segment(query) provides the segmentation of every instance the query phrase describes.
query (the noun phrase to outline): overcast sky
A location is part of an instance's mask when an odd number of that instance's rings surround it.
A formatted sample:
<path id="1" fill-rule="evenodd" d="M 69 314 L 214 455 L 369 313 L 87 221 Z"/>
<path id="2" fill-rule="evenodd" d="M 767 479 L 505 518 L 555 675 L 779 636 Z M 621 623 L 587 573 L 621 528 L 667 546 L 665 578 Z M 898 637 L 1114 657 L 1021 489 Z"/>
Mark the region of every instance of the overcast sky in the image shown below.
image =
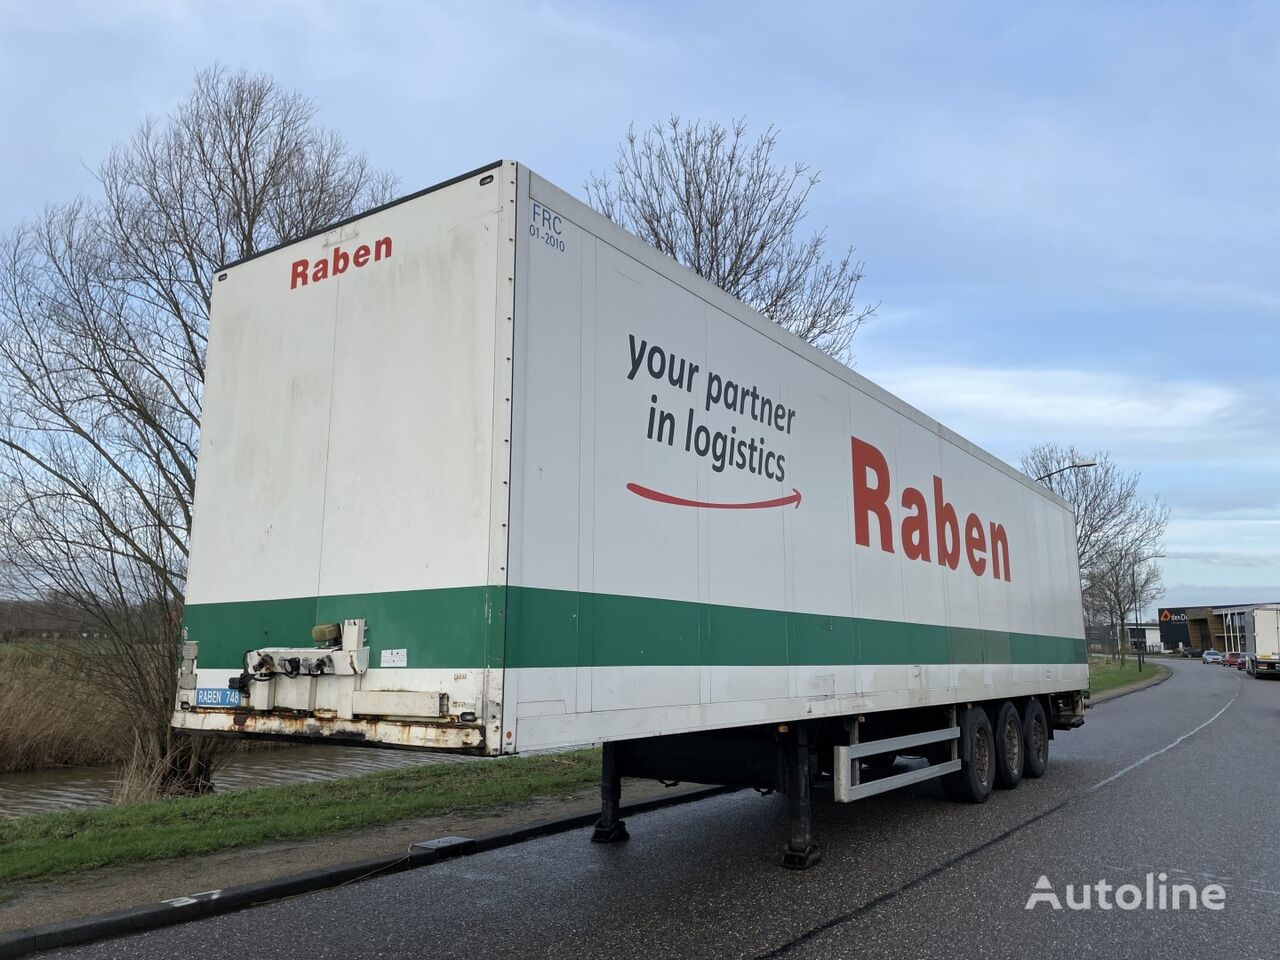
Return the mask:
<path id="1" fill-rule="evenodd" d="M 321 120 L 398 177 L 406 192 L 503 156 L 521 161 L 575 193 L 589 172 L 606 169 L 629 122 L 646 125 L 671 114 L 780 127 L 783 158 L 807 161 L 823 172 L 810 215 L 837 246 L 854 244 L 867 267 L 862 293 L 882 309 L 855 339 L 856 369 L 1008 461 L 1039 439 L 1109 451 L 1173 508 L 1164 567 L 1169 604 L 1280 599 L 1280 276 L 1277 235 L 1280 206 L 1280 5 L 1264 3 L 1057 3 L 620 4 L 244 3 L 0 1 L 0 228 L 8 229 L 46 203 L 93 189 L 92 168 L 147 115 L 161 116 L 186 94 L 196 69 L 216 63 L 266 72 L 316 100 Z"/>

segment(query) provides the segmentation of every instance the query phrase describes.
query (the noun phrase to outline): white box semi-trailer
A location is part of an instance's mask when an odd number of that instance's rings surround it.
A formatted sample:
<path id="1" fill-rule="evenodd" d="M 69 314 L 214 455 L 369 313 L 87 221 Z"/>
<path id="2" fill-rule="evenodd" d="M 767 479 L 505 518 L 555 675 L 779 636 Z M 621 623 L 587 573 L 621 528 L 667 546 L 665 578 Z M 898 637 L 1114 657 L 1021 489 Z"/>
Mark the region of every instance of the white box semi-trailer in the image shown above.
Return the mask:
<path id="1" fill-rule="evenodd" d="M 788 788 L 797 809 L 790 863 L 811 862 L 803 819 L 811 769 L 832 776 L 840 800 L 942 774 L 950 792 L 980 801 L 993 784 L 1041 772 L 1052 730 L 1080 724 L 1087 673 L 1072 509 L 1045 489 L 717 289 L 517 163 L 501 161 L 219 271 L 214 290 L 176 727 L 198 733 L 293 737 L 493 754 L 605 742 L 602 840 L 624 835 L 613 789 L 622 774 Z M 887 766 L 898 755 L 929 761 L 873 781 L 860 765 Z"/>
<path id="2" fill-rule="evenodd" d="M 1247 662 L 1248 673 L 1257 678 L 1280 678 L 1280 605 L 1267 605 L 1254 608 L 1249 615 L 1250 634 L 1249 638 L 1251 650 Z"/>

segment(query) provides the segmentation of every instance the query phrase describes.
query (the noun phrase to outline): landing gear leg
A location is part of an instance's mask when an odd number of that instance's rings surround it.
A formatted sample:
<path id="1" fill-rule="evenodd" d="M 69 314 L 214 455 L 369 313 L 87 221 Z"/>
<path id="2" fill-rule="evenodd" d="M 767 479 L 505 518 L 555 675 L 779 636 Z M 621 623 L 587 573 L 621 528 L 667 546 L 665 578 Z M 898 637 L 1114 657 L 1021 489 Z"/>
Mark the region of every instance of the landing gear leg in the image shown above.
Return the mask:
<path id="1" fill-rule="evenodd" d="M 601 792 L 601 815 L 594 829 L 591 841 L 597 843 L 609 843 L 625 841 L 630 838 L 624 821 L 618 818 L 621 794 L 621 776 L 619 770 L 616 743 L 604 743 L 602 751 Z"/>
<path id="2" fill-rule="evenodd" d="M 788 811 L 789 815 L 789 838 L 783 854 L 782 865 L 790 869 L 806 869 L 816 864 L 820 859 L 819 850 L 813 839 L 811 803 L 810 760 L 807 731 L 805 724 L 797 725 L 784 746 L 786 754 Z"/>

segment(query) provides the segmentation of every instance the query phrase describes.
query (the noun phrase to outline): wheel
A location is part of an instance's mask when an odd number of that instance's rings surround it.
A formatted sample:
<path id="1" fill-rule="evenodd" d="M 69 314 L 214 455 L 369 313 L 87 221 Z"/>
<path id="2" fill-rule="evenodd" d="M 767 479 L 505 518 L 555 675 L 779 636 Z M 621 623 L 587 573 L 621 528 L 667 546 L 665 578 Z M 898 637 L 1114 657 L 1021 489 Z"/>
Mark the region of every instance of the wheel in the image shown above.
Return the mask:
<path id="1" fill-rule="evenodd" d="M 1046 772 L 1049 756 L 1049 728 L 1043 708 L 1039 700 L 1033 697 L 1029 699 L 1023 712 L 1024 769 L 1022 774 L 1028 778 L 1039 778 Z"/>
<path id="2" fill-rule="evenodd" d="M 961 769 L 942 778 L 944 790 L 949 798 L 957 801 L 973 803 L 983 803 L 989 798 L 993 785 L 995 773 L 995 752 L 990 721 L 984 709 L 980 707 L 970 707 L 961 714 L 960 721 L 961 753 L 962 757 L 967 753 L 969 760 L 962 760 Z"/>
<path id="3" fill-rule="evenodd" d="M 995 749 L 995 775 L 996 785 L 1002 789 L 1015 789 L 1021 781 L 1023 775 L 1025 750 L 1021 719 L 1013 702 L 1006 701 L 998 705 L 995 712 L 996 716 L 993 726 L 993 741 Z"/>
<path id="4" fill-rule="evenodd" d="M 874 770 L 881 771 L 889 770 L 893 766 L 897 759 L 897 754 L 893 752 L 889 752 L 865 757 L 862 761 L 864 765 Z"/>

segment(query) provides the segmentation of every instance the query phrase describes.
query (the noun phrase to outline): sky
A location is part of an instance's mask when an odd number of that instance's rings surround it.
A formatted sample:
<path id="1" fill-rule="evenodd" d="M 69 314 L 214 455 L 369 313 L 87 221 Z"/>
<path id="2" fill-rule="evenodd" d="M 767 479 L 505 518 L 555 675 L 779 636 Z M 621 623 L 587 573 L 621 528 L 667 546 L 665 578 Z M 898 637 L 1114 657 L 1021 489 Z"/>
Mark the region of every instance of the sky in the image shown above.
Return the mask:
<path id="1" fill-rule="evenodd" d="M 0 1 L 0 229 L 8 230 L 49 203 L 94 191 L 94 166 L 146 116 L 161 117 L 187 94 L 196 70 L 215 64 L 264 72 L 315 100 L 319 120 L 397 176 L 405 193 L 499 158 L 517 159 L 579 196 L 589 173 L 607 171 L 628 125 L 645 126 L 675 115 L 780 129 L 778 156 L 821 171 L 807 222 L 839 249 L 852 245 L 866 266 L 860 296 L 880 309 L 854 340 L 857 370 L 1010 463 L 1041 440 L 1106 451 L 1171 508 L 1163 566 L 1167 605 L 1280 600 L 1280 237 L 1280 5 L 1268 3 L 943 3 L 507 3 L 167 2 L 116 0 L 110 3 Z"/>

